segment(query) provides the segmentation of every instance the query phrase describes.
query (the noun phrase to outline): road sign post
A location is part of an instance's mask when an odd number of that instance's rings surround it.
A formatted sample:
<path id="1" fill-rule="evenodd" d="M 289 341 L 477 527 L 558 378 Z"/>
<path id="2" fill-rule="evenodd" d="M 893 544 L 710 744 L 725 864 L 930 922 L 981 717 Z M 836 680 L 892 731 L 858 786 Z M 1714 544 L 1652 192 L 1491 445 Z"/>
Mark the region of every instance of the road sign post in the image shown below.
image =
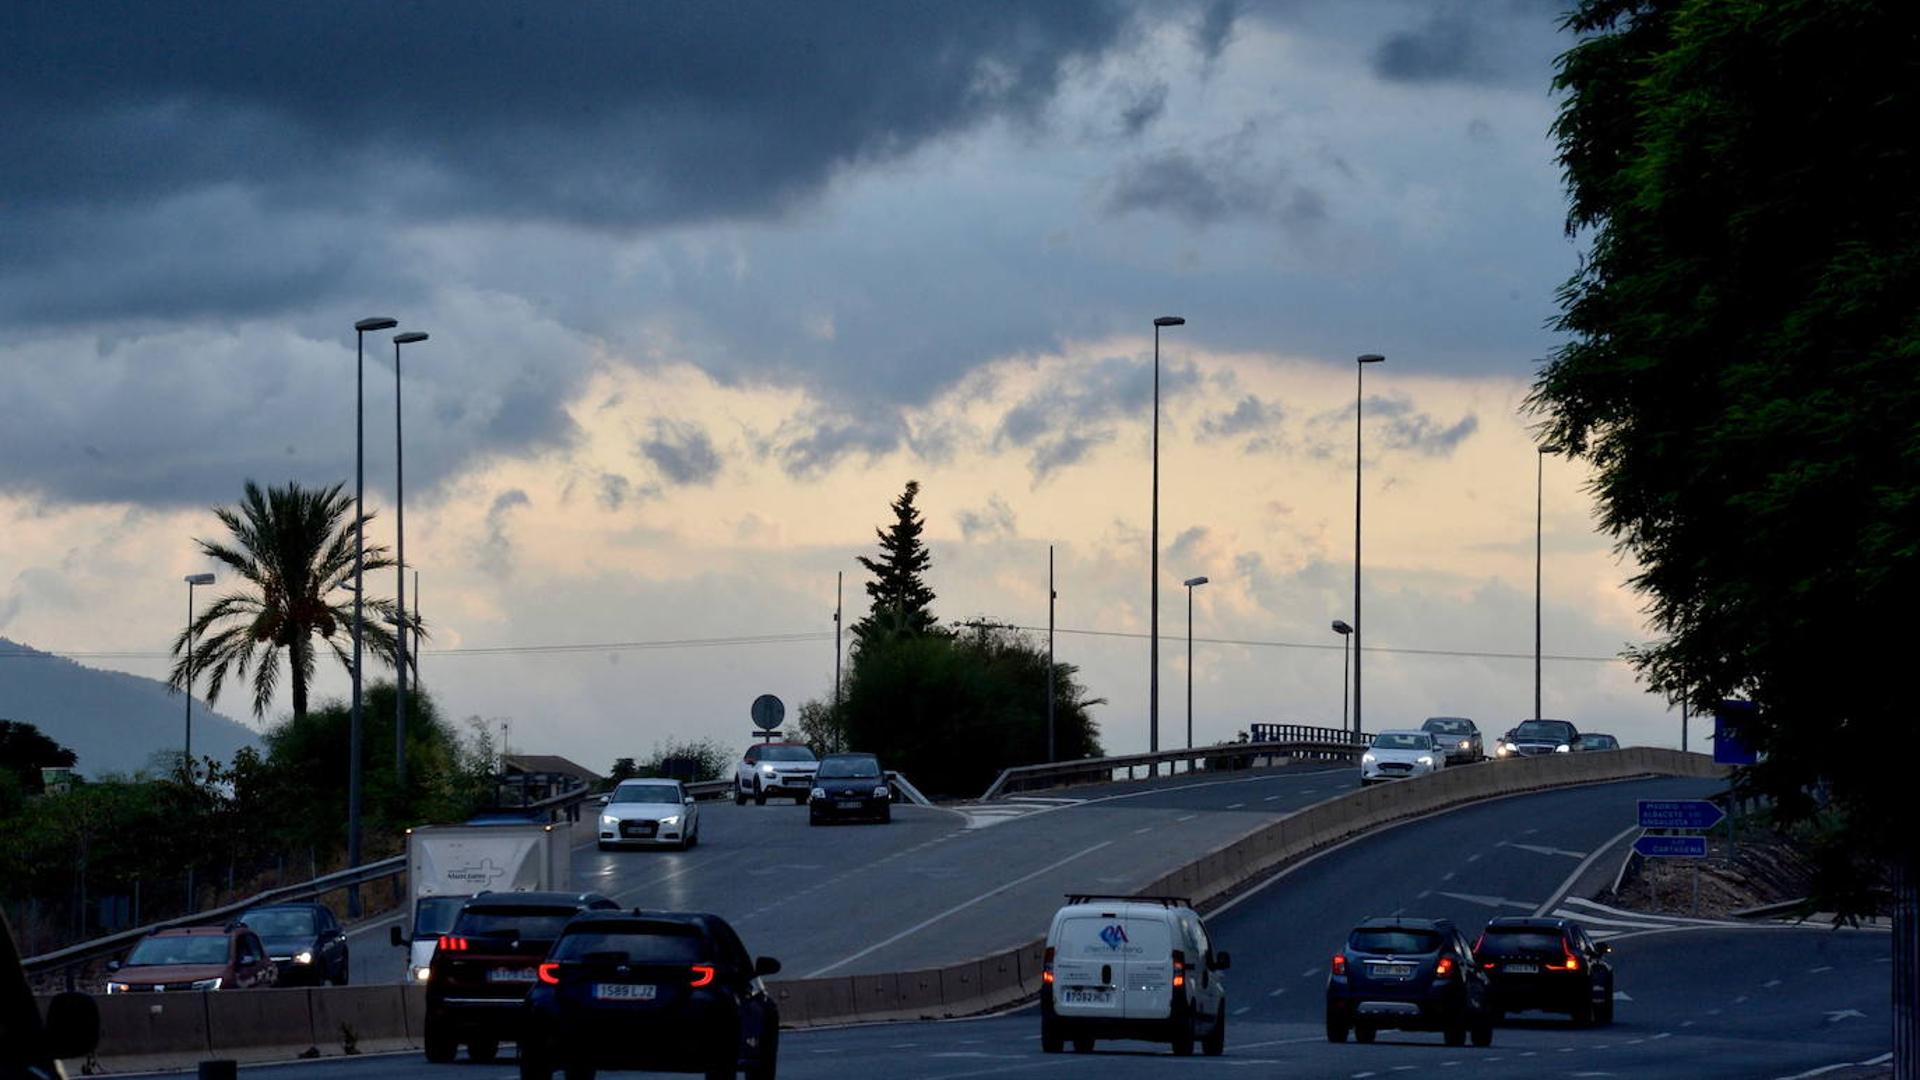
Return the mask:
<path id="1" fill-rule="evenodd" d="M 763 739 L 769 741 L 777 734 L 785 713 L 784 705 L 779 698 L 771 694 L 762 694 L 753 701 L 750 707 L 750 716 Z"/>

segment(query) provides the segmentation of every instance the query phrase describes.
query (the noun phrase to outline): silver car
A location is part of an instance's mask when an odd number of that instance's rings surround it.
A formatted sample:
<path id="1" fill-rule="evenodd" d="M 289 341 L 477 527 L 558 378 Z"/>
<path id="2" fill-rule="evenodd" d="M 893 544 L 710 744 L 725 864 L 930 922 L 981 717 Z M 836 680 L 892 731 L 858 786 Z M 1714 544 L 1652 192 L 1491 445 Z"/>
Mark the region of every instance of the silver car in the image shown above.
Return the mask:
<path id="1" fill-rule="evenodd" d="M 1433 735 L 1436 741 L 1444 748 L 1448 764 L 1474 763 L 1485 758 L 1483 738 L 1474 722 L 1469 718 L 1440 716 L 1428 718 L 1422 725 L 1422 729 Z"/>
<path id="2" fill-rule="evenodd" d="M 1377 782 L 1429 775 L 1445 767 L 1447 757 L 1445 751 L 1435 741 L 1436 737 L 1425 731 L 1392 730 L 1379 732 L 1361 757 L 1360 785 L 1364 787 Z"/>
<path id="3" fill-rule="evenodd" d="M 699 807 L 678 781 L 663 779 L 638 779 L 620 782 L 600 809 L 597 845 L 602 851 L 625 846 L 665 846 L 686 849 L 697 845 L 699 836 Z"/>

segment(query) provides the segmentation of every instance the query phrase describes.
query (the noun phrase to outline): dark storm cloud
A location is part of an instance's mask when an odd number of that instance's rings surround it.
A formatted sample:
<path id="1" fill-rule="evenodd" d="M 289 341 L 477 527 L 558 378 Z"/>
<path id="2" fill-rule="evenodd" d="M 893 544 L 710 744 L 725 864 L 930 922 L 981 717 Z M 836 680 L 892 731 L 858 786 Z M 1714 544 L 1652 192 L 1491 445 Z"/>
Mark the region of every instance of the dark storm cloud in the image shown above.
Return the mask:
<path id="1" fill-rule="evenodd" d="M 1416 9 L 1425 16 L 1415 24 L 1388 34 L 1373 51 L 1370 64 L 1376 76 L 1392 82 L 1544 83 L 1537 62 L 1540 42 L 1556 34 L 1560 14 L 1568 5 L 1562 0 L 1506 0 L 1502 3 L 1451 3 Z"/>
<path id="2" fill-rule="evenodd" d="M 1284 410 L 1276 403 L 1269 403 L 1250 393 L 1238 401 L 1233 409 L 1204 418 L 1199 426 L 1203 437 L 1222 439 L 1255 434 L 1264 434 L 1278 427 L 1284 419 Z"/>
<path id="3" fill-rule="evenodd" d="M 652 434 L 640 442 L 639 451 L 656 467 L 666 480 L 675 485 L 710 485 L 718 476 L 722 468 L 722 459 L 707 432 L 696 423 L 657 417 L 652 423 Z"/>
<path id="4" fill-rule="evenodd" d="M 1287 168 L 1262 163 L 1256 152 L 1263 142 L 1263 125 L 1250 121 L 1234 134 L 1213 141 L 1197 150 L 1176 147 L 1136 158 L 1122 166 L 1108 184 L 1104 204 L 1108 214 L 1121 215 L 1136 212 L 1164 213 L 1197 228 L 1236 220 L 1267 220 L 1289 228 L 1314 224 L 1326 218 L 1325 199 L 1319 192 L 1290 178 Z"/>
<path id="5" fill-rule="evenodd" d="M 1369 428 L 1377 433 L 1368 436 L 1393 450 L 1408 450 L 1430 457 L 1445 457 L 1479 429 L 1477 414 L 1469 413 L 1450 424 L 1420 410 L 1409 398 L 1395 396 L 1369 396 L 1365 401 L 1365 417 Z M 1320 432 L 1329 433 L 1342 429 L 1351 433 L 1355 408 L 1348 407 L 1314 416 L 1313 425 Z M 1351 446 L 1350 435 L 1337 438 L 1325 434 L 1308 447 L 1310 453 L 1324 457 Z"/>
<path id="6" fill-rule="evenodd" d="M 1204 61 L 1210 63 L 1217 60 L 1231 40 L 1239 14 L 1240 5 L 1234 0 L 1213 0 L 1204 9 L 1200 20 L 1193 29 L 1193 42 Z"/>
<path id="7" fill-rule="evenodd" d="M 1151 359 L 1115 357 L 1075 367 L 1069 372 L 1054 377 L 1008 409 L 993 437 L 994 446 L 1031 449 L 1030 466 L 1037 481 L 1084 458 L 1094 448 L 1115 439 L 1115 421 L 1146 412 L 1152 401 L 1153 375 Z M 1162 361 L 1161 390 L 1163 401 L 1191 390 L 1201 382 L 1194 365 Z"/>
<path id="8" fill-rule="evenodd" d="M 1164 114 L 1170 89 L 1166 82 L 1158 82 L 1138 91 L 1121 111 L 1121 126 L 1124 133 L 1130 136 L 1138 135 L 1149 125 Z"/>
<path id="9" fill-rule="evenodd" d="M 523 489 L 513 488 L 502 492 L 492 501 L 485 519 L 485 533 L 477 554 L 480 565 L 489 572 L 500 577 L 510 576 L 513 568 L 513 546 L 507 531 L 513 511 L 530 506 L 532 501 Z"/>

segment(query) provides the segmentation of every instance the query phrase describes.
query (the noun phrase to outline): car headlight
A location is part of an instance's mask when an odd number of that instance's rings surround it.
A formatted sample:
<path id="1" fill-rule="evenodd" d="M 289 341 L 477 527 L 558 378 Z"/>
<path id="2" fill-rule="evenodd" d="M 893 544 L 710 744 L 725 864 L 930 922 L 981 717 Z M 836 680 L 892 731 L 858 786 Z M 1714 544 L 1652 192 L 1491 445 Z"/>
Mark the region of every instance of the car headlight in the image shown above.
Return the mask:
<path id="1" fill-rule="evenodd" d="M 296 964 L 303 965 L 311 964 L 314 958 L 312 950 L 301 950 L 293 955 L 292 962 Z"/>
<path id="2" fill-rule="evenodd" d="M 106 992 L 110 994 L 128 993 L 129 987 L 127 983 L 109 981 L 106 985 Z"/>
<path id="3" fill-rule="evenodd" d="M 206 991 L 219 990 L 223 984 L 223 980 L 220 976 L 214 978 L 195 981 L 191 983 L 191 989 Z"/>
<path id="4" fill-rule="evenodd" d="M 769 764 L 767 765 L 762 765 L 761 768 L 763 775 L 771 777 L 771 776 L 775 775 L 775 767 Z"/>
<path id="5" fill-rule="evenodd" d="M 1555 751 L 1557 753 L 1565 753 L 1570 752 L 1570 745 L 1563 743 L 1556 746 Z"/>
<path id="6" fill-rule="evenodd" d="M 1376 757 L 1372 752 L 1367 752 L 1362 755 L 1361 760 L 1363 764 L 1368 763 L 1372 763 L 1376 761 Z"/>
<path id="7" fill-rule="evenodd" d="M 1431 767 L 1434 763 L 1434 759 L 1430 756 L 1424 755 L 1417 758 L 1417 763 L 1421 765 Z"/>
<path id="8" fill-rule="evenodd" d="M 681 820 L 679 815 L 671 815 L 659 819 L 658 824 L 662 826 L 677 826 Z"/>
<path id="9" fill-rule="evenodd" d="M 885 784 L 876 786 L 873 790 L 873 797 L 877 799 L 886 799 L 890 798 L 890 790 Z"/>
<path id="10" fill-rule="evenodd" d="M 600 818 L 600 825 L 610 827 L 617 826 L 620 819 L 614 815 L 604 814 Z"/>
<path id="11" fill-rule="evenodd" d="M 1470 740 L 1461 740 L 1458 748 L 1462 750 L 1466 750 L 1470 749 Z"/>
<path id="12" fill-rule="evenodd" d="M 411 973 L 414 979 L 419 982 L 424 983 L 428 981 L 431 970 L 429 966 L 419 966 L 412 969 Z"/>
<path id="13" fill-rule="evenodd" d="M 824 789 L 820 787 L 814 787 L 810 793 L 810 798 L 823 800 L 827 797 Z"/>

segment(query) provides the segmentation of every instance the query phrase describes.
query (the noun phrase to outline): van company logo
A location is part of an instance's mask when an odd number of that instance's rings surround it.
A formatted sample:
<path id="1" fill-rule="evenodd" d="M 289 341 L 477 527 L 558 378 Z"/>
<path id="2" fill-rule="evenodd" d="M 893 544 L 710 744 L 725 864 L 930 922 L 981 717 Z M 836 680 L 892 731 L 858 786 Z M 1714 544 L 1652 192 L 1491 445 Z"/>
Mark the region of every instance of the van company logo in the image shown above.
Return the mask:
<path id="1" fill-rule="evenodd" d="M 484 858 L 479 864 L 460 867 L 449 870 L 445 876 L 448 880 L 481 886 L 489 885 L 506 873 L 505 868 L 498 865 L 490 858 Z"/>
<path id="2" fill-rule="evenodd" d="M 1105 926 L 1099 933 L 1100 940 L 1112 949 L 1117 950 L 1130 942 L 1123 925 L 1115 923 Z"/>

